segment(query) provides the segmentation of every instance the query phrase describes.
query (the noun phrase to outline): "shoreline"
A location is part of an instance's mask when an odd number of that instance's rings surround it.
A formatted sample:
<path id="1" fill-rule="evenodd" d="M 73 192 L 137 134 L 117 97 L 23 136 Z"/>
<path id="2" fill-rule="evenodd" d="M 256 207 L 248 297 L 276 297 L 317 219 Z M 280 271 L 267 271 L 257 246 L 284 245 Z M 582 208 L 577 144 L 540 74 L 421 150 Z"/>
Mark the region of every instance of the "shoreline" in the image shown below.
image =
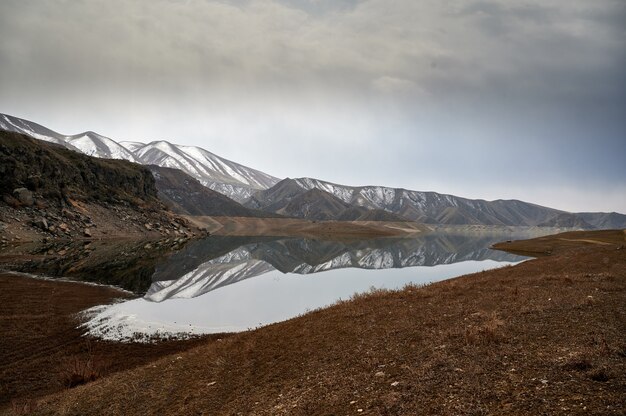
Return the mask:
<path id="1" fill-rule="evenodd" d="M 614 246 L 593 244 L 573 247 L 561 237 L 551 239 L 565 248 L 547 257 L 532 259 L 516 265 L 458 277 L 431 285 L 356 295 L 352 299 L 267 327 L 218 339 L 199 339 L 193 348 L 176 353 L 176 357 L 153 358 L 124 371 L 111 374 L 72 390 L 61 389 L 46 398 L 38 394 L 25 395 L 19 400 L 29 400 L 36 414 L 55 414 L 62 409 L 70 414 L 132 413 L 143 412 L 231 414 L 288 414 L 353 413 L 359 408 L 369 414 L 440 414 L 478 412 L 504 414 L 619 414 L 626 378 L 624 331 L 623 306 L 626 299 L 626 252 Z M 133 391 L 133 401 L 128 401 L 125 386 L 138 383 L 147 387 Z M 167 390 L 172 384 L 180 387 L 174 391 Z"/>

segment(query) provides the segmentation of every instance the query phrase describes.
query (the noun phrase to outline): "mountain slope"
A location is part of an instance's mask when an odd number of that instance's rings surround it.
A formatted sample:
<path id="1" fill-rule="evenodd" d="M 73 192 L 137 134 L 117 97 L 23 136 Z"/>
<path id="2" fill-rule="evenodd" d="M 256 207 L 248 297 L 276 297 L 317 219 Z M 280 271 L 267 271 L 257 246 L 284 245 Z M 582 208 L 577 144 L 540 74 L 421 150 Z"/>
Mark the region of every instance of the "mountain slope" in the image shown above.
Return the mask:
<path id="1" fill-rule="evenodd" d="M 36 123 L 25 120 L 5 114 L 0 114 L 0 130 L 23 134 L 27 135 L 34 138 L 45 141 L 61 145 L 72 150 L 79 151 L 77 148 L 66 142 L 66 137 L 47 128 Z"/>
<path id="2" fill-rule="evenodd" d="M 345 202 L 336 196 L 324 190 L 316 188 L 306 189 L 295 180 L 287 178 L 281 181 L 271 188 L 256 193 L 243 205 L 249 208 L 261 210 L 270 213 L 277 213 L 292 217 L 317 220 L 370 221 L 406 221 L 407 219 L 402 216 L 376 209 L 354 206 Z"/>
<path id="3" fill-rule="evenodd" d="M 4 114 L 0 114 L 0 130 L 26 134 L 37 139 L 55 143 L 75 151 L 96 157 L 110 159 L 122 159 L 147 165 L 154 165 L 179 169 L 196 179 L 205 186 L 241 202 L 247 199 L 256 191 L 270 187 L 277 183 L 279 179 L 267 174 L 220 157 L 199 147 L 177 145 L 164 141 L 155 141 L 147 144 L 138 142 L 119 142 L 91 131 L 73 135 L 63 135 L 33 122 Z"/>
<path id="4" fill-rule="evenodd" d="M 26 120 L 4 114 L 0 114 L 0 129 L 2 130 L 25 134 L 37 139 L 50 142 L 61 145 L 69 149 L 94 157 L 109 159 L 117 159 L 128 160 L 134 162 L 138 162 L 134 155 L 124 147 L 111 139 L 90 131 L 68 136 L 60 134 L 36 123 Z"/>
<path id="5" fill-rule="evenodd" d="M 240 202 L 245 200 L 258 190 L 270 187 L 277 183 L 278 179 L 257 170 L 249 168 L 239 164 L 220 157 L 199 147 L 177 145 L 164 141 L 155 141 L 144 145 L 134 142 L 120 142 L 128 147 L 142 164 L 159 166 L 179 169 L 196 179 L 203 185 Z"/>
<path id="6" fill-rule="evenodd" d="M 66 142 L 77 149 L 84 154 L 95 157 L 109 159 L 121 159 L 139 163 L 139 160 L 127 149 L 108 137 L 103 136 L 91 131 L 80 134 L 71 136 L 66 136 Z"/>
<path id="7" fill-rule="evenodd" d="M 148 167 L 154 176 L 159 197 L 174 213 L 185 215 L 212 216 L 266 217 L 277 215 L 246 208 L 229 198 L 204 186 L 198 181 L 179 169 L 169 168 L 152 165 Z"/>
<path id="8" fill-rule="evenodd" d="M 498 200 L 492 201 L 474 200 L 432 192 L 411 191 L 406 189 L 375 186 L 350 187 L 310 178 L 288 179 L 280 182 L 273 187 L 256 193 L 243 204 L 245 206 L 270 212 L 281 212 L 296 197 L 314 189 L 328 193 L 349 206 L 381 211 L 415 221 L 428 224 L 472 225 L 527 226 L 554 226 L 586 229 L 591 228 L 626 228 L 626 215 L 619 214 L 591 213 L 574 214 L 517 200 Z"/>
<path id="9" fill-rule="evenodd" d="M 626 228 L 626 215 L 613 212 L 610 213 L 582 213 L 576 214 L 579 216 L 585 221 L 591 225 L 595 228 L 600 229 L 622 229 Z"/>

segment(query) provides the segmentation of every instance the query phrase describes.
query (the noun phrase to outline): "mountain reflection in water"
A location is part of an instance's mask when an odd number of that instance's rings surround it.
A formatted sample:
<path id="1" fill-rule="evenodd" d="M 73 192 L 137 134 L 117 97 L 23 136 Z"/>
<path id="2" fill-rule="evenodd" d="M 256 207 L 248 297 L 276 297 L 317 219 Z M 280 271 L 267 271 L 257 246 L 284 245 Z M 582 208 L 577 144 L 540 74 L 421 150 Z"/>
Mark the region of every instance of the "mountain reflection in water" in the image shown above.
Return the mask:
<path id="1" fill-rule="evenodd" d="M 344 268 L 383 269 L 438 265 L 469 261 L 491 260 L 501 262 L 520 262 L 523 257 L 489 249 L 489 245 L 502 240 L 502 236 L 491 236 L 429 234 L 420 238 L 404 239 L 387 238 L 347 242 L 312 240 L 295 238 L 274 240 L 251 241 L 247 238 L 235 237 L 214 237 L 194 242 L 159 266 L 153 276 L 153 282 L 144 297 L 148 300 L 158 302 L 177 297 L 186 298 L 195 297 L 231 284 L 276 270 L 285 273 L 308 274 Z"/>
<path id="2" fill-rule="evenodd" d="M 121 303 L 99 307 L 87 311 L 87 327 L 91 335 L 113 340 L 148 339 L 153 336 L 234 332 L 282 321 L 373 288 L 395 289 L 408 284 L 424 284 L 521 261 L 525 258 L 489 249 L 492 243 L 513 238 L 510 234 L 456 234 L 430 233 L 417 238 L 405 239 L 384 238 L 358 241 L 325 241 L 289 238 L 211 237 L 189 243 L 179 251 L 163 257 L 153 265 L 152 282 L 143 297 Z"/>

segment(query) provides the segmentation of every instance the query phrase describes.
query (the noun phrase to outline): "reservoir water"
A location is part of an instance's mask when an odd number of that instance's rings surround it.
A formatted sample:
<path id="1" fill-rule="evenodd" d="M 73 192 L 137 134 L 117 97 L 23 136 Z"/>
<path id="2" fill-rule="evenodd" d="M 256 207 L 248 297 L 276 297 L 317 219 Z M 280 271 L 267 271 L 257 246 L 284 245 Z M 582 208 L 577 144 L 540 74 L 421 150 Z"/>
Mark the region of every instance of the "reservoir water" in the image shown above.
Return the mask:
<path id="1" fill-rule="evenodd" d="M 86 326 L 92 335 L 114 340 L 145 339 L 155 335 L 184 335 L 242 331 L 285 320 L 374 289 L 398 289 L 410 284 L 422 285 L 466 274 L 518 263 L 526 258 L 489 249 L 492 243 L 516 237 L 509 234 L 447 234 L 431 233 L 418 238 L 402 239 L 388 238 L 358 241 L 325 241 L 289 238 L 212 237 L 192 242 L 155 266 L 150 286 L 142 297 L 117 304 L 97 307 L 86 311 Z"/>

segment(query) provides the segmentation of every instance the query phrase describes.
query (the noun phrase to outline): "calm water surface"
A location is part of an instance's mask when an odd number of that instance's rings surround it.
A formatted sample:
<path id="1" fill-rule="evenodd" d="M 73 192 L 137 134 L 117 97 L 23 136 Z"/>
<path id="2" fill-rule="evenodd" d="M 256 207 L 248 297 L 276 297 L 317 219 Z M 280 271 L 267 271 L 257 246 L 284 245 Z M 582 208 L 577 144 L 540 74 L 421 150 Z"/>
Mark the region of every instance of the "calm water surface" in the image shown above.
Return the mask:
<path id="1" fill-rule="evenodd" d="M 526 258 L 488 249 L 492 243 L 516 237 L 510 235 L 455 235 L 434 233 L 411 239 L 382 239 L 347 242 L 335 242 L 288 238 L 284 239 L 228 237 L 212 237 L 192 243 L 158 265 L 152 277 L 152 282 L 144 297 L 117 304 L 93 308 L 87 311 L 88 321 L 86 325 L 91 334 L 108 339 L 124 339 L 148 337 L 157 334 L 196 334 L 240 331 L 285 320 L 366 291 L 379 288 L 394 289 L 410 284 L 422 284 L 439 281 L 460 275 L 517 263 Z"/>

